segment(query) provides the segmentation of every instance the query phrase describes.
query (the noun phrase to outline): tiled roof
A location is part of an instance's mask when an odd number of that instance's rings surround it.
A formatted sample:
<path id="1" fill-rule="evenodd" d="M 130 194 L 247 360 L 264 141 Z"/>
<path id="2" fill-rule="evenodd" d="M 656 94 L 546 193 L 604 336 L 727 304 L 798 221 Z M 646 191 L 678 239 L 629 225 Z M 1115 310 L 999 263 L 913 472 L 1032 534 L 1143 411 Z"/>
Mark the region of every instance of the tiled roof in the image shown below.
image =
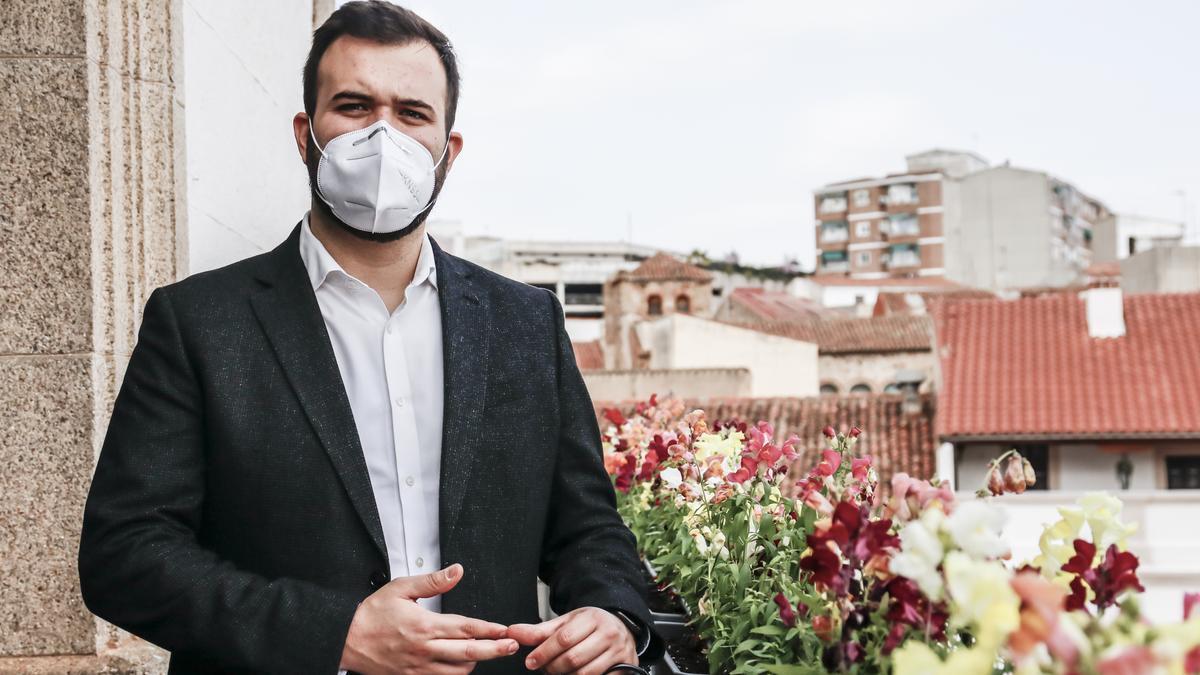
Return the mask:
<path id="1" fill-rule="evenodd" d="M 932 478 L 936 470 L 936 446 L 933 432 L 934 398 L 929 394 L 920 395 L 921 411 L 914 413 L 904 413 L 902 395 L 879 394 L 864 396 L 793 398 L 755 398 L 686 400 L 688 409 L 703 409 L 710 422 L 738 420 L 753 424 L 763 420 L 772 424 L 777 438 L 782 440 L 795 433 L 800 439 L 800 456 L 789 471 L 799 481 L 817 463 L 820 451 L 828 446 L 821 431 L 827 425 L 844 432 L 856 425 L 865 431 L 855 448 L 857 453 L 870 455 L 880 476 L 880 486 L 888 486 L 894 473 L 905 472 L 916 477 Z M 597 402 L 596 407 L 599 415 L 612 404 Z M 627 412 L 632 405 L 616 405 Z M 601 418 L 602 427 L 609 423 Z"/>
<path id="2" fill-rule="evenodd" d="M 1114 338 L 1089 338 L 1084 300 L 1075 292 L 1063 292 L 1006 300 L 968 300 L 940 302 L 934 309 L 942 375 L 938 435 L 947 438 L 1143 438 L 1200 437 L 1200 294 L 1161 294 L 1127 295 L 1124 299 L 1125 336 Z"/>
<path id="3" fill-rule="evenodd" d="M 577 365 L 581 371 L 594 370 L 599 370 L 604 368 L 604 358 L 601 343 L 598 339 L 593 341 L 579 342 L 573 342 L 572 345 Z"/>
<path id="4" fill-rule="evenodd" d="M 948 288 L 944 289 L 932 289 L 920 291 L 879 291 L 873 311 L 874 316 L 882 316 L 896 314 L 926 314 L 931 302 L 951 298 L 992 298 L 996 295 L 989 291 L 979 289 L 959 288 Z"/>
<path id="5" fill-rule="evenodd" d="M 711 281 L 713 277 L 710 273 L 694 265 L 681 261 L 666 253 L 659 253 L 642 262 L 637 268 L 624 274 L 625 278 L 635 280 L 661 281 L 672 280 L 684 280 L 704 282 Z"/>
<path id="6" fill-rule="evenodd" d="M 932 320 L 926 316 L 893 315 L 884 317 L 844 318 L 816 320 L 801 322 L 762 322 L 750 324 L 734 324 L 769 334 L 816 343 L 820 354 L 840 354 L 921 351 L 930 351 L 932 347 Z"/>
<path id="7" fill-rule="evenodd" d="M 895 288 L 907 288 L 923 290 L 928 289 L 951 288 L 964 288 L 963 286 L 955 282 L 939 277 L 895 278 L 865 279 L 819 274 L 812 277 L 811 281 L 822 286 L 888 287 Z"/>
<path id="8" fill-rule="evenodd" d="M 822 305 L 808 299 L 797 297 L 785 292 L 767 291 L 762 288 L 743 287 L 733 289 L 728 296 L 728 301 L 744 309 L 765 321 L 797 321 L 819 318 L 829 313 Z"/>

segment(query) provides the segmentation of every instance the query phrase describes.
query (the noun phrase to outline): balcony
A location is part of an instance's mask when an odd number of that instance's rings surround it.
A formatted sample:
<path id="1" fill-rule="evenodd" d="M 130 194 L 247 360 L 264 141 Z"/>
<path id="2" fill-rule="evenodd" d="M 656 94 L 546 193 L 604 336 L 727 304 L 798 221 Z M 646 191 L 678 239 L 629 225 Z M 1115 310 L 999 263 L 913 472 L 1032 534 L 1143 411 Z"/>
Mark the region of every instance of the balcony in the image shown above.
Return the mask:
<path id="1" fill-rule="evenodd" d="M 915 205 L 919 201 L 917 188 L 915 184 L 896 184 L 888 187 L 886 198 L 887 204 L 891 206 Z"/>
<path id="2" fill-rule="evenodd" d="M 905 214 L 898 216 L 889 216 L 888 220 L 883 224 L 884 230 L 889 238 L 918 237 L 920 234 L 920 226 L 917 216 L 910 214 Z"/>
<path id="3" fill-rule="evenodd" d="M 820 239 L 822 243 L 835 243 L 848 241 L 849 237 L 849 227 L 846 222 L 841 221 L 830 223 L 822 223 L 820 230 Z"/>
<path id="4" fill-rule="evenodd" d="M 819 260 L 821 273 L 841 273 L 848 272 L 850 268 L 847 251 L 826 251 L 821 253 Z"/>
<path id="5" fill-rule="evenodd" d="M 831 195 L 823 196 L 819 202 L 819 212 L 822 214 L 833 214 L 842 213 L 847 210 L 847 200 L 844 194 L 840 195 Z"/>
<path id="6" fill-rule="evenodd" d="M 919 267 L 921 263 L 918 249 L 916 245 L 906 245 L 892 246 L 887 254 L 886 265 L 889 270 Z"/>

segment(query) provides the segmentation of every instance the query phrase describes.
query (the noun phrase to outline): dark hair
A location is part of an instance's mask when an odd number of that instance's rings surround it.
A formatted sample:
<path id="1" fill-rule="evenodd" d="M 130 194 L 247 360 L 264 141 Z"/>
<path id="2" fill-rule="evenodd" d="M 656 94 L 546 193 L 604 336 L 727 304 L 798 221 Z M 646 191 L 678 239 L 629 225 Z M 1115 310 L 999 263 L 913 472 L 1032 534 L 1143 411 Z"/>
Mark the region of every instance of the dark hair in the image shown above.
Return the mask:
<path id="1" fill-rule="evenodd" d="M 311 116 L 315 110 L 317 91 L 317 74 L 319 62 L 330 45 L 343 35 L 372 40 L 382 44 L 402 45 L 417 41 L 426 41 L 435 48 L 445 71 L 447 83 L 446 120 L 445 131 L 449 132 L 455 120 L 460 84 L 458 66 L 451 43 L 441 31 L 412 11 L 382 0 L 357 0 L 347 3 L 332 13 L 328 19 L 314 31 L 312 44 L 304 67 L 303 78 L 303 98 L 306 113 Z"/>

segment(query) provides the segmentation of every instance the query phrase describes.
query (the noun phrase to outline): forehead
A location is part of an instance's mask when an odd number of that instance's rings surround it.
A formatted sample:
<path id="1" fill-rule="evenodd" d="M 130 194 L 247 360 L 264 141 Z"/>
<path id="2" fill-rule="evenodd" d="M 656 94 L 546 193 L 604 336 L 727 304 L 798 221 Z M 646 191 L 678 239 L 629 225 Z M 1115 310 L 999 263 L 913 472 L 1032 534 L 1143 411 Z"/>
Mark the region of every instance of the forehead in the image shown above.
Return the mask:
<path id="1" fill-rule="evenodd" d="M 447 92 L 447 82 L 444 68 L 434 47 L 426 40 L 417 40 L 404 44 L 384 44 L 351 36 L 341 36 L 332 42 L 318 64 L 318 105 L 340 91 L 349 90 L 359 91 L 379 98 L 414 98 L 423 100 L 444 114 Z"/>

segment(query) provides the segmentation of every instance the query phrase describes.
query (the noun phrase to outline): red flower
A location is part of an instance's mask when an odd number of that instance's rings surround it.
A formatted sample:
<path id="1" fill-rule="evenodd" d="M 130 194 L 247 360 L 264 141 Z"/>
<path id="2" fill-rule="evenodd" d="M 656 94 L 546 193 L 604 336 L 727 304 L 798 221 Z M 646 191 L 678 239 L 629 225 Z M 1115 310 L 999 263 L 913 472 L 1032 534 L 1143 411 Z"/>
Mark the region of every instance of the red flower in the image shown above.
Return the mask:
<path id="1" fill-rule="evenodd" d="M 852 458 L 851 468 L 851 472 L 854 478 L 858 480 L 866 480 L 872 461 L 870 457 Z"/>
<path id="2" fill-rule="evenodd" d="M 814 632 L 823 642 L 830 642 L 833 637 L 833 626 L 831 618 L 825 615 L 819 615 L 813 618 L 812 624 Z"/>
<path id="3" fill-rule="evenodd" d="M 849 435 L 852 438 L 857 438 L 861 435 L 862 431 L 859 427 L 855 426 L 850 430 Z"/>
<path id="4" fill-rule="evenodd" d="M 1067 599 L 1066 605 L 1069 610 L 1082 608 L 1086 594 L 1083 584 L 1087 583 L 1094 595 L 1092 602 L 1100 611 L 1115 604 L 1117 596 L 1127 590 L 1145 591 L 1137 577 L 1136 572 L 1139 562 L 1133 553 L 1119 551 L 1114 543 L 1106 550 L 1104 560 L 1097 566 L 1093 568 L 1096 548 L 1093 544 L 1081 539 L 1076 539 L 1073 543 L 1076 553 L 1061 569 L 1066 572 L 1077 575 L 1070 585 L 1072 593 Z"/>
<path id="5" fill-rule="evenodd" d="M 1183 605 L 1183 612 L 1185 621 L 1189 619 L 1198 604 L 1200 604 L 1200 593 L 1194 592 L 1189 592 L 1184 594 Z"/>
<path id="6" fill-rule="evenodd" d="M 784 625 L 790 628 L 796 626 L 796 615 L 791 604 L 781 591 L 774 596 L 774 600 L 778 607 L 780 618 Z"/>
<path id="7" fill-rule="evenodd" d="M 623 426 L 626 420 L 620 411 L 615 408 L 606 408 L 604 411 L 604 416 L 609 422 L 618 427 Z"/>
<path id="8" fill-rule="evenodd" d="M 823 430 L 823 434 L 828 438 L 833 439 L 836 435 L 835 429 L 831 426 L 826 426 Z"/>

